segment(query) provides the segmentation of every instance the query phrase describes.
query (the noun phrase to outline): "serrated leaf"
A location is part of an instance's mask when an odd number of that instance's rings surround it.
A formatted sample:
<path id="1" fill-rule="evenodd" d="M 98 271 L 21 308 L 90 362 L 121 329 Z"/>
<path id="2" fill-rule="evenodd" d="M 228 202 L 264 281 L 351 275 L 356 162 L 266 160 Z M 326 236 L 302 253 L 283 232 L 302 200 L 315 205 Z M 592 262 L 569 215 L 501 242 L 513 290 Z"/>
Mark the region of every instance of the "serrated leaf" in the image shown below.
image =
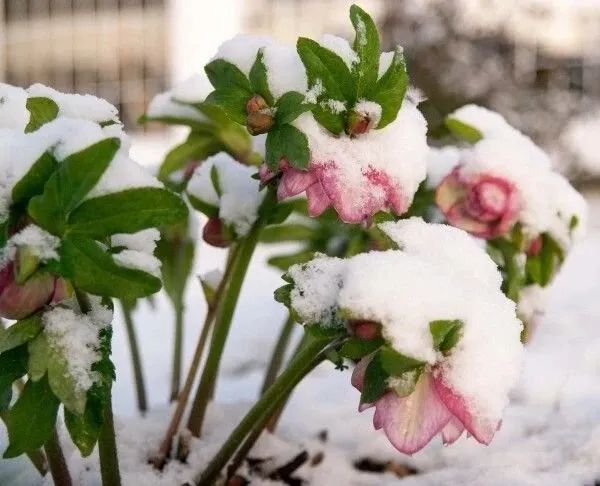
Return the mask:
<path id="1" fill-rule="evenodd" d="M 263 59 L 264 56 L 263 51 L 264 48 L 260 48 L 258 52 L 254 63 L 249 73 L 249 79 L 251 86 L 253 92 L 260 95 L 266 101 L 269 106 L 273 106 L 274 100 L 269 88 L 267 72 Z"/>
<path id="2" fill-rule="evenodd" d="M 44 97 L 31 97 L 27 99 L 26 107 L 30 114 L 30 119 L 28 124 L 25 129 L 26 134 L 27 133 L 34 131 L 38 129 L 43 125 L 55 119 L 58 115 L 59 111 L 59 107 L 52 99 Z"/>
<path id="3" fill-rule="evenodd" d="M 106 253 L 96 242 L 89 238 L 75 235 L 68 235 L 63 240 L 59 251 L 63 276 L 71 280 L 76 287 L 94 295 L 124 299 L 134 299 L 150 295 L 160 290 L 161 280 L 143 271 L 124 267 L 117 264 L 110 254 Z"/>
<path id="4" fill-rule="evenodd" d="M 294 126 L 287 124 L 277 126 L 268 133 L 266 143 L 266 161 L 269 166 L 274 169 L 278 168 L 279 161 L 284 158 L 294 167 L 300 169 L 306 169 L 308 166 L 310 155 L 307 138 L 305 134 Z"/>
<path id="5" fill-rule="evenodd" d="M 447 352 L 455 346 L 461 337 L 464 324 L 461 320 L 436 320 L 429 323 L 430 331 L 435 349 L 443 353 Z"/>
<path id="6" fill-rule="evenodd" d="M 221 142 L 215 138 L 214 134 L 210 133 L 191 133 L 185 142 L 176 146 L 167 153 L 158 173 L 158 178 L 163 181 L 168 181 L 171 174 L 176 171 L 184 169 L 187 164 L 193 161 L 201 161 L 219 152 L 223 146 Z"/>
<path id="7" fill-rule="evenodd" d="M 341 113 L 333 113 L 330 109 L 320 106 L 315 106 L 312 110 L 315 120 L 330 132 L 335 135 L 341 134 L 345 129 L 345 116 Z"/>
<path id="8" fill-rule="evenodd" d="M 70 214 L 68 221 L 68 230 L 96 238 L 108 236 L 120 233 L 134 233 L 149 228 L 157 227 L 176 223 L 185 219 L 188 213 L 187 207 L 180 197 L 166 189 L 149 187 L 143 187 L 126 190 L 86 200 Z"/>
<path id="9" fill-rule="evenodd" d="M 409 80 L 402 52 L 398 49 L 395 53 L 391 64 L 389 68 L 377 82 L 373 91 L 369 99 L 379 104 L 382 108 L 381 117 L 377 127 L 379 129 L 383 128 L 395 120 L 404 100 Z"/>
<path id="10" fill-rule="evenodd" d="M 109 138 L 96 143 L 79 152 L 72 154 L 63 161 L 45 185 L 44 192 L 30 200 L 28 208 L 29 214 L 37 224 L 53 234 L 60 235 L 64 232 L 69 214 L 85 197 L 88 193 L 97 183 L 114 157 L 120 145 L 120 140 L 116 138 Z"/>
<path id="11" fill-rule="evenodd" d="M 340 354 L 344 357 L 355 360 L 358 360 L 377 350 L 379 348 L 384 344 L 383 338 L 378 338 L 367 340 L 356 338 L 349 338 L 344 344 L 340 350 Z"/>
<path id="12" fill-rule="evenodd" d="M 204 69 L 211 83 L 215 89 L 221 89 L 228 90 L 233 88 L 237 88 L 244 91 L 248 94 L 251 94 L 252 86 L 251 88 L 250 82 L 244 73 L 234 64 L 222 59 L 215 59 L 206 65 Z"/>
<path id="13" fill-rule="evenodd" d="M 28 318 L 19 321 L 3 330 L 0 330 L 0 353 L 21 346 L 37 336 L 42 331 L 42 323 L 41 316 L 36 314 Z"/>
<path id="14" fill-rule="evenodd" d="M 239 89 L 228 88 L 230 89 L 217 89 L 209 94 L 205 100 L 205 104 L 212 104 L 221 108 L 227 115 L 230 119 L 241 125 L 245 125 L 247 116 L 246 109 L 246 103 L 251 95 L 246 91 Z"/>
<path id="15" fill-rule="evenodd" d="M 17 182 L 12 191 L 12 198 L 13 204 L 18 204 L 26 202 L 31 198 L 42 193 L 45 185 L 48 180 L 57 168 L 58 164 L 54 157 L 47 152 L 45 152 L 30 168 L 24 176 Z"/>
<path id="16" fill-rule="evenodd" d="M 483 139 L 483 135 L 478 129 L 459 120 L 448 116 L 445 120 L 445 124 L 452 134 L 458 138 L 469 143 L 473 144 Z"/>
<path id="17" fill-rule="evenodd" d="M 350 18 L 355 30 L 356 34 L 353 46 L 354 51 L 358 54 L 359 62 L 355 65 L 354 70 L 356 81 L 357 99 L 359 99 L 368 93 L 377 82 L 378 74 L 380 51 L 380 43 L 378 30 L 373 20 L 366 12 L 356 5 L 352 5 L 350 9 Z"/>
<path id="18" fill-rule="evenodd" d="M 16 457 L 26 452 L 37 449 L 45 444 L 52 434 L 55 426 L 59 403 L 50 388 L 46 377 L 36 382 L 32 381 L 27 382 L 20 397 L 6 415 L 5 421 L 9 437 L 9 446 L 4 453 L 3 458 L 9 458 Z"/>
<path id="19" fill-rule="evenodd" d="M 379 359 L 383 368 L 389 376 L 400 376 L 405 372 L 414 370 L 424 366 L 426 363 L 403 355 L 388 346 L 383 346 L 378 353 Z"/>
<path id="20" fill-rule="evenodd" d="M 298 92 L 290 91 L 283 94 L 277 101 L 275 105 L 276 107 L 276 114 L 275 116 L 277 124 L 281 124 L 290 123 L 296 119 L 301 114 L 311 109 L 311 105 L 305 102 L 305 96 Z"/>
<path id="21" fill-rule="evenodd" d="M 389 375 L 383 367 L 379 357 L 379 351 L 368 364 L 365 373 L 363 387 L 361 394 L 361 403 L 372 403 L 379 399 L 387 390 L 387 382 Z"/>

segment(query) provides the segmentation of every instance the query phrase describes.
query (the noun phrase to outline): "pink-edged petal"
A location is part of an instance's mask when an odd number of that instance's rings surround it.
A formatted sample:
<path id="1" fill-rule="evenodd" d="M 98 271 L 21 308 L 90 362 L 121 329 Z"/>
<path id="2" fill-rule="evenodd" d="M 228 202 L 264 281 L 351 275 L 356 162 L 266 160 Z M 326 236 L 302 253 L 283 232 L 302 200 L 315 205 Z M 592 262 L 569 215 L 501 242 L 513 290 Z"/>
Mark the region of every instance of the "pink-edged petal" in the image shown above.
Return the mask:
<path id="1" fill-rule="evenodd" d="M 371 355 L 363 358 L 356 364 L 351 377 L 351 383 L 353 387 L 362 392 L 364 380 L 366 369 L 372 358 Z"/>
<path id="2" fill-rule="evenodd" d="M 466 194 L 464 186 L 459 179 L 457 171 L 455 170 L 444 178 L 437 188 L 435 194 L 435 201 L 440 210 L 445 214 L 460 201 L 464 199 Z"/>
<path id="3" fill-rule="evenodd" d="M 455 417 L 452 417 L 450 420 L 442 430 L 442 439 L 444 445 L 449 445 L 455 442 L 461 436 L 465 429 L 465 428 L 461 421 Z"/>
<path id="4" fill-rule="evenodd" d="M 407 205 L 404 200 L 398 187 L 387 173 L 369 166 L 368 171 L 364 171 L 364 175 L 371 184 L 382 189 L 385 195 L 385 207 L 390 209 L 399 216 L 407 210 Z"/>
<path id="5" fill-rule="evenodd" d="M 303 171 L 291 167 L 284 170 L 281 179 L 279 183 L 277 195 L 279 200 L 280 200 L 297 195 L 303 192 L 317 181 L 316 175 L 309 171 Z"/>
<path id="6" fill-rule="evenodd" d="M 31 277 L 22 285 L 18 285 L 14 280 L 9 283 L 4 285 L 0 293 L 0 317 L 17 320 L 25 318 L 50 302 L 54 291 L 54 277 L 48 273 L 40 273 L 38 272 Z"/>
<path id="7" fill-rule="evenodd" d="M 381 425 L 391 443 L 401 452 L 408 454 L 413 454 L 421 449 L 436 435 L 443 429 L 452 417 L 451 413 L 440 399 L 433 386 L 433 380 L 429 373 L 423 373 L 412 394 L 405 397 L 399 397 L 395 392 L 388 392 L 376 402 L 377 413 L 376 425 Z"/>
<path id="8" fill-rule="evenodd" d="M 271 172 L 267 165 L 268 164 L 263 164 L 259 167 L 259 171 L 258 171 L 261 183 L 265 184 L 266 183 L 273 178 L 276 174 L 273 172 Z"/>
<path id="9" fill-rule="evenodd" d="M 384 412 L 385 408 L 383 407 L 376 407 L 373 417 L 373 425 L 375 430 L 380 430 L 384 425 L 384 420 L 385 416 Z"/>
<path id="10" fill-rule="evenodd" d="M 464 426 L 469 433 L 479 442 L 488 445 L 491 441 L 500 423 L 496 420 L 490 420 L 484 417 L 479 416 L 468 409 L 467 402 L 444 383 L 442 375 L 440 374 L 433 379 L 436 392 L 439 397 L 450 411 Z"/>
<path id="11" fill-rule="evenodd" d="M 311 217 L 316 217 L 320 215 L 331 205 L 331 201 L 325 192 L 320 182 L 317 182 L 310 186 L 306 190 L 306 194 L 308 201 L 308 212 Z"/>
<path id="12" fill-rule="evenodd" d="M 466 212 L 464 205 L 459 202 L 456 204 L 445 213 L 446 218 L 450 224 L 466 231 L 476 236 L 488 239 L 496 236 L 494 230 L 496 226 L 492 223 L 488 223 L 481 221 L 479 221 Z"/>

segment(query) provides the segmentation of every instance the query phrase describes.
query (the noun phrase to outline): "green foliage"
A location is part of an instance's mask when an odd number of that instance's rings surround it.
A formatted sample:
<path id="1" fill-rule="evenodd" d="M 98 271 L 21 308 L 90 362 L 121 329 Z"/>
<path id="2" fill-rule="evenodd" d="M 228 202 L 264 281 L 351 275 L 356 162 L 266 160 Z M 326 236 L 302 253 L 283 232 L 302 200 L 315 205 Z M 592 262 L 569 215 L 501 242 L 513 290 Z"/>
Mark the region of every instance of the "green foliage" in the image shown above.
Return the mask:
<path id="1" fill-rule="evenodd" d="M 38 129 L 43 125 L 55 119 L 58 115 L 59 111 L 59 107 L 52 99 L 44 97 L 31 97 L 27 99 L 26 107 L 30 114 L 30 119 L 28 124 L 25 129 L 26 133 L 32 132 Z"/>
<path id="2" fill-rule="evenodd" d="M 27 172 L 15 185 L 12 191 L 12 200 L 14 205 L 26 203 L 29 199 L 42 193 L 45 185 L 48 180 L 52 175 L 58 166 L 57 162 L 51 154 L 45 152 L 30 168 Z"/>
<path id="3" fill-rule="evenodd" d="M 189 162 L 197 160 L 203 160 L 223 149 L 223 143 L 217 139 L 213 133 L 197 132 L 191 132 L 186 141 L 176 146 L 167 153 L 158 173 L 158 178 L 163 181 L 168 181 L 170 175 L 174 172 L 184 169 Z"/>
<path id="4" fill-rule="evenodd" d="M 310 153 L 307 138 L 305 134 L 294 126 L 288 124 L 284 124 L 275 127 L 268 133 L 266 143 L 266 162 L 272 170 L 278 170 L 279 163 L 281 159 L 286 159 L 293 167 L 301 169 L 307 169 L 310 157 Z"/>
<path id="5" fill-rule="evenodd" d="M 437 320 L 429 323 L 430 330 L 433 340 L 434 348 L 443 353 L 447 353 L 456 345 L 460 338 L 462 333 L 462 329 L 464 325 L 461 320 Z"/>
<path id="6" fill-rule="evenodd" d="M 261 48 L 258 52 L 257 56 L 249 74 L 249 81 L 253 92 L 261 96 L 266 101 L 268 105 L 274 105 L 274 99 L 269 88 L 266 68 L 263 59 L 263 49 Z"/>
<path id="7" fill-rule="evenodd" d="M 351 338 L 346 341 L 340 350 L 340 354 L 344 357 L 355 360 L 358 360 L 379 349 L 384 343 L 384 339 L 379 337 L 370 340 L 366 340 L 358 338 Z"/>
<path id="8" fill-rule="evenodd" d="M 378 76 L 380 49 L 379 34 L 376 26 L 373 20 L 366 12 L 356 5 L 352 5 L 350 9 L 350 18 L 356 33 L 353 48 L 358 55 L 359 61 L 354 68 L 354 75 L 356 80 L 357 94 L 357 99 L 368 96 L 370 91 L 377 81 Z"/>
<path id="9" fill-rule="evenodd" d="M 16 348 L 26 343 L 37 336 L 42 331 L 42 323 L 40 315 L 37 314 L 19 321 L 3 330 L 0 330 L 0 353 Z"/>
<path id="10" fill-rule="evenodd" d="M 9 406 L 12 396 L 12 384 L 26 374 L 27 370 L 27 361 L 28 357 L 27 346 L 23 345 L 4 352 L 0 354 L 0 413 L 5 411 Z"/>
<path id="11" fill-rule="evenodd" d="M 483 135 L 478 129 L 459 120 L 451 117 L 446 117 L 445 123 L 450 132 L 454 135 L 459 139 L 467 142 L 473 144 L 479 141 L 483 138 Z"/>

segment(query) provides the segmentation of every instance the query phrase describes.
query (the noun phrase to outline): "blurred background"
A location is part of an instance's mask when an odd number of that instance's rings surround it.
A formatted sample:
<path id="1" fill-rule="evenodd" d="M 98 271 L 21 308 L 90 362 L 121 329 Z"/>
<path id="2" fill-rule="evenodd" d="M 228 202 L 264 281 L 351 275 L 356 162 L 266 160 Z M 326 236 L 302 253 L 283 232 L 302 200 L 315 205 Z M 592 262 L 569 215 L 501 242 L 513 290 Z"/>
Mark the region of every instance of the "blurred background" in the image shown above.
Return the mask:
<path id="1" fill-rule="evenodd" d="M 597 141 L 600 125 L 600 0 L 363 0 L 359 3 L 373 14 L 381 28 L 385 49 L 399 43 L 404 46 L 413 84 L 422 90 L 426 100 L 421 106 L 430 123 L 430 130 L 434 135 L 444 114 L 465 103 L 476 102 L 497 110 L 551 152 L 557 166 L 580 185 L 600 179 L 600 152 Z M 154 95 L 201 69 L 222 41 L 238 32 L 267 34 L 291 43 L 300 35 L 315 36 L 328 32 L 350 37 L 347 9 L 351 0 L 221 0 L 215 3 L 201 0 L 0 0 L 0 80 L 23 87 L 39 81 L 63 91 L 95 94 L 117 105 L 128 130 L 139 131 L 136 121 Z M 145 138 L 150 145 L 165 128 L 149 127 Z"/>

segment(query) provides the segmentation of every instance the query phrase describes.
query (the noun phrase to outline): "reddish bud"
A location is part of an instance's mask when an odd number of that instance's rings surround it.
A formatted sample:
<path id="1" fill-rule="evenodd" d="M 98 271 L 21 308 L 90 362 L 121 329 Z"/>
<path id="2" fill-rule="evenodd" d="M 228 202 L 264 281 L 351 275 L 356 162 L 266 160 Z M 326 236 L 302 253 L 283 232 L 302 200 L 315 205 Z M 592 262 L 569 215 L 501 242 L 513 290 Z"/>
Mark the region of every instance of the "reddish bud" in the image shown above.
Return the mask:
<path id="1" fill-rule="evenodd" d="M 219 218 L 209 218 L 203 229 L 203 237 L 204 241 L 210 245 L 215 247 L 224 248 L 228 247 L 231 243 L 225 234 L 223 224 Z"/>
<path id="2" fill-rule="evenodd" d="M 51 300 L 55 290 L 55 277 L 48 273 L 39 272 L 34 274 L 21 285 L 16 284 L 13 264 L 9 262 L 0 272 L 0 317 L 11 319 L 22 319 L 32 314 L 45 305 Z"/>
<path id="3" fill-rule="evenodd" d="M 269 108 L 268 104 L 266 102 L 262 96 L 255 94 L 247 101 L 246 106 L 246 114 L 250 114 L 265 110 Z"/>
<path id="4" fill-rule="evenodd" d="M 261 134 L 266 133 L 271 129 L 274 123 L 274 119 L 272 115 L 267 111 L 256 111 L 247 115 L 246 124 L 248 130 L 251 135 L 257 135 Z"/>
<path id="5" fill-rule="evenodd" d="M 364 340 L 371 340 L 381 336 L 381 327 L 379 323 L 373 321 L 363 320 L 350 321 L 350 327 L 354 335 L 358 338 Z"/>
<path id="6" fill-rule="evenodd" d="M 371 117 L 366 114 L 357 112 L 358 111 L 352 111 L 349 115 L 346 130 L 347 134 L 351 136 L 356 136 L 364 134 L 370 131 L 373 127 L 374 121 Z"/>
<path id="7" fill-rule="evenodd" d="M 534 256 L 538 255 L 542 248 L 543 242 L 543 240 L 541 236 L 539 236 L 533 240 L 529 243 L 529 247 L 527 248 L 526 253 L 529 256 Z"/>

